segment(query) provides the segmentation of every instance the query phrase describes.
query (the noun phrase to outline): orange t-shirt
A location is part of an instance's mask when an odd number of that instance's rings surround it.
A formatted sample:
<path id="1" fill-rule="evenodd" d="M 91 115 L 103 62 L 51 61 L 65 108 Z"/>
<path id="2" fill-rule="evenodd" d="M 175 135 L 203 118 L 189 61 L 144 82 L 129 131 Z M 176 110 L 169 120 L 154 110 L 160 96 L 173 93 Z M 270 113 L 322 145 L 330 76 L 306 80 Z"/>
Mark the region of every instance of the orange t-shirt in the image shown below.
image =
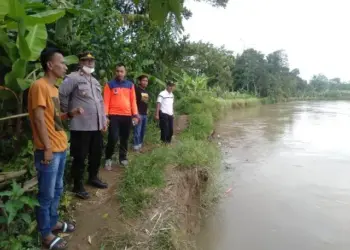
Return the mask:
<path id="1" fill-rule="evenodd" d="M 61 119 L 60 114 L 60 107 L 58 89 L 47 81 L 45 78 L 41 78 L 32 84 L 29 90 L 28 99 L 28 110 L 32 128 L 34 145 L 35 149 L 39 149 L 43 150 L 44 146 L 39 137 L 37 129 L 34 122 L 34 111 L 38 106 L 45 108 L 44 117 L 53 153 L 54 152 L 62 152 L 66 150 L 68 146 L 67 140 L 67 136 L 64 130 Z"/>

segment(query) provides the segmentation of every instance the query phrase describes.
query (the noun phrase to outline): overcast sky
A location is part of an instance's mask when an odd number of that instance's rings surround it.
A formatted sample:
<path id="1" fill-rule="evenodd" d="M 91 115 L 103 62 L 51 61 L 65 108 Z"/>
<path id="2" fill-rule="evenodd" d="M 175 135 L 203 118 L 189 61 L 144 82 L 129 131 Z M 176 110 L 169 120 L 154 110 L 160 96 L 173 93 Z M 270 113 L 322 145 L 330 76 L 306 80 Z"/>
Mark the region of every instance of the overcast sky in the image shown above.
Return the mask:
<path id="1" fill-rule="evenodd" d="M 283 48 L 288 54 L 290 68 L 299 68 L 302 77 L 308 80 L 315 74 L 322 73 L 330 78 L 339 77 L 343 80 L 350 80 L 350 66 L 348 62 L 350 58 L 350 1 L 342 0 L 230 0 L 226 9 L 220 8 L 215 8 L 208 4 L 191 0 L 186 0 L 186 6 L 192 11 L 193 15 L 189 20 L 184 22 L 185 32 L 190 34 L 191 40 L 196 41 L 200 40 L 213 43 L 218 46 L 224 45 L 228 49 L 232 50 L 236 53 L 240 53 L 245 48 L 254 48 L 266 54 Z"/>

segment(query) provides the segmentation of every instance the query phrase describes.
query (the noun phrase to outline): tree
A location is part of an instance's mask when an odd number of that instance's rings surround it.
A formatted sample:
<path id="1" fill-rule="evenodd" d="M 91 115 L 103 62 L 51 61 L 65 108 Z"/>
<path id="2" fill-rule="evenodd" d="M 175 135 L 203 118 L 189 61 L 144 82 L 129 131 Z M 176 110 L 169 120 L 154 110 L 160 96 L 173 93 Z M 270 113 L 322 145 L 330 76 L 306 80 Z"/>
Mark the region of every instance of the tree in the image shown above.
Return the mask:
<path id="1" fill-rule="evenodd" d="M 232 90 L 233 84 L 233 76 L 232 71 L 234 67 L 235 58 L 232 51 L 226 50 L 223 46 L 218 48 L 213 45 L 209 43 L 197 42 L 187 42 L 184 47 L 182 64 L 185 70 L 189 72 L 190 75 L 195 76 L 200 76 L 204 75 L 209 78 L 208 85 L 210 87 L 218 86 L 223 89 Z"/>

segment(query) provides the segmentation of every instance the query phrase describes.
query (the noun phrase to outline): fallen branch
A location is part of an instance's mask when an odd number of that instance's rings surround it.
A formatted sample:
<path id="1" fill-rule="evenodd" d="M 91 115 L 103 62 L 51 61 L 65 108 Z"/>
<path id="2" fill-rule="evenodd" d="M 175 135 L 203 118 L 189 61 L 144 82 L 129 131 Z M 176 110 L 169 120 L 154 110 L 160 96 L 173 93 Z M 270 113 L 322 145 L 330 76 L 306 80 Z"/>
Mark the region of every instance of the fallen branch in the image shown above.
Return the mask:
<path id="1" fill-rule="evenodd" d="M 37 177 L 35 177 L 27 181 L 23 184 L 23 188 L 24 192 L 28 192 L 33 191 L 33 189 L 38 183 Z"/>
<path id="2" fill-rule="evenodd" d="M 26 174 L 27 172 L 27 170 L 20 170 L 22 171 L 12 172 L 4 172 L 0 173 L 0 182 L 6 181 L 20 177 Z"/>

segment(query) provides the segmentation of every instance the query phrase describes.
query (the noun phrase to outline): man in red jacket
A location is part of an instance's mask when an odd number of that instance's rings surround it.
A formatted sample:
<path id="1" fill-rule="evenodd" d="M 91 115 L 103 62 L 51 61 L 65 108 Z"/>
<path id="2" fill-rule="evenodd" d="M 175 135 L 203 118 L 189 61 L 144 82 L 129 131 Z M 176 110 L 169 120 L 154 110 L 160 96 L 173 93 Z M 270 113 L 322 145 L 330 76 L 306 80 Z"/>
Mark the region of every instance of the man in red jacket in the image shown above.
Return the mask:
<path id="1" fill-rule="evenodd" d="M 130 81 L 125 79 L 126 72 L 126 68 L 124 64 L 120 63 L 116 65 L 116 77 L 105 85 L 104 90 L 104 98 L 105 112 L 110 121 L 109 130 L 108 141 L 105 154 L 106 161 L 105 166 L 105 170 L 111 170 L 112 166 L 112 158 L 114 151 L 115 145 L 120 137 L 119 157 L 119 161 L 122 166 L 127 166 L 128 162 L 127 158 L 128 142 L 131 126 L 138 124 L 138 112 L 135 93 L 134 84 Z"/>

